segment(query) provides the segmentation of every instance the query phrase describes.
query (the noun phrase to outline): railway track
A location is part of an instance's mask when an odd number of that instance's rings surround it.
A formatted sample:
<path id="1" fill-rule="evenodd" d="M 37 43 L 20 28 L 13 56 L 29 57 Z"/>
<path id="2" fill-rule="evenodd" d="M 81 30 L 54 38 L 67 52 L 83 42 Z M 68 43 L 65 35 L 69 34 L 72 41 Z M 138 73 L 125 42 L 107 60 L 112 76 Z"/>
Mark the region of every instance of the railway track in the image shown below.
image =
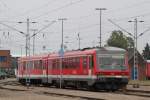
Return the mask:
<path id="1" fill-rule="evenodd" d="M 135 96 L 141 97 L 150 98 L 150 91 L 143 91 L 129 90 L 129 89 L 125 91 L 119 90 L 120 91 L 111 92 L 107 92 L 102 90 L 100 91 L 90 91 L 86 89 L 73 89 L 71 88 L 61 89 L 54 87 L 50 87 L 47 89 L 52 89 L 56 90 L 54 89 L 58 90 L 56 89 L 62 90 L 66 90 L 61 93 L 59 92 L 43 92 L 43 94 L 56 95 L 60 96 L 75 97 L 88 98 L 88 100 L 104 100 L 102 99 L 96 98 L 92 98 L 79 96 L 75 94 L 69 94 L 69 92 L 67 94 L 67 90 L 68 91 L 83 92 L 85 92 L 85 94 L 92 93 L 96 94 L 103 93 L 118 94 L 126 95 Z M 42 85 L 41 87 L 43 87 Z M 47 88 L 46 86 L 45 88 Z"/>
<path id="2" fill-rule="evenodd" d="M 48 94 L 52 94 L 59 95 L 60 97 L 60 95 L 64 96 L 68 96 L 73 97 L 71 96 L 77 97 L 75 95 L 65 94 L 67 91 L 67 90 L 70 91 L 68 90 L 75 91 L 79 91 L 80 93 L 80 91 L 89 93 L 93 92 L 91 93 L 106 93 L 117 94 L 128 95 L 142 97 L 150 98 L 150 91 L 146 91 L 132 90 L 127 89 L 126 91 L 118 90 L 120 91 L 111 92 L 113 91 L 108 92 L 103 90 L 97 91 L 90 91 L 86 89 L 76 89 L 70 88 L 66 88 L 64 89 L 59 89 L 62 90 L 66 90 L 66 92 L 62 93 L 58 93 L 44 92 L 44 93 Z M 103 99 L 92 98 L 90 99 L 87 100 L 101 100 Z M 48 88 L 53 89 L 58 89 L 60 88 L 52 87 L 48 87 Z M 47 88 L 47 87 L 43 86 L 39 86 L 42 87 L 43 87 Z"/>
<path id="3" fill-rule="evenodd" d="M 59 93 L 55 93 L 45 92 L 36 92 L 37 94 L 42 95 L 46 95 L 55 96 L 66 97 L 73 98 L 77 98 L 81 100 L 83 99 L 84 100 L 106 100 L 104 99 L 96 98 L 92 97 L 80 96 L 68 94 Z"/>
<path id="4" fill-rule="evenodd" d="M 128 90 L 125 92 L 120 92 L 123 94 L 127 95 L 131 95 L 143 97 L 148 97 L 149 99 L 150 95 L 150 91 L 144 91 L 132 90 Z"/>
<path id="5" fill-rule="evenodd" d="M 42 85 L 39 86 L 33 85 L 28 89 L 24 86 L 19 83 L 15 80 L 10 80 L 6 81 L 0 81 L 0 89 L 5 89 L 10 91 L 23 92 L 27 92 L 29 91 L 39 95 L 56 96 L 62 97 L 73 98 L 79 98 L 79 100 L 106 100 L 98 95 L 102 94 L 107 95 L 107 94 L 118 95 L 122 95 L 135 96 L 139 97 L 150 98 L 150 91 L 143 91 L 131 90 L 127 89 L 126 91 L 122 92 L 121 90 L 119 91 L 114 92 L 98 91 L 90 91 L 86 89 L 73 89 L 71 88 L 61 89 L 54 87 L 50 87 Z M 20 88 L 18 89 L 14 87 L 18 87 Z M 21 88 L 20 87 L 23 87 L 23 89 Z M 94 96 L 95 95 L 97 96 Z"/>

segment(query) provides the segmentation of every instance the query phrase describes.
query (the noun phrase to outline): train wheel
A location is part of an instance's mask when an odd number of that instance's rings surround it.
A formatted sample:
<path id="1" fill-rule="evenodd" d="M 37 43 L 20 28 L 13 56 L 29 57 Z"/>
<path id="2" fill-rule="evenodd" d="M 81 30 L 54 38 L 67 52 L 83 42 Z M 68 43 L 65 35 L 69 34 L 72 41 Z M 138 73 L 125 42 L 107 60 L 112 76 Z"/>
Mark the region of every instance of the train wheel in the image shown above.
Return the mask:
<path id="1" fill-rule="evenodd" d="M 112 88 L 111 86 L 112 90 L 111 88 L 112 92 L 114 92 L 118 90 L 118 86 L 114 83 L 112 83 Z"/>
<path id="2" fill-rule="evenodd" d="M 108 92 L 112 90 L 111 87 L 111 85 L 109 83 L 105 85 L 105 90 Z"/>
<path id="3" fill-rule="evenodd" d="M 94 85 L 90 86 L 89 86 L 86 88 L 90 91 L 97 91 L 96 86 Z"/>
<path id="4" fill-rule="evenodd" d="M 64 89 L 66 88 L 66 84 L 64 82 L 62 85 L 63 90 Z"/>

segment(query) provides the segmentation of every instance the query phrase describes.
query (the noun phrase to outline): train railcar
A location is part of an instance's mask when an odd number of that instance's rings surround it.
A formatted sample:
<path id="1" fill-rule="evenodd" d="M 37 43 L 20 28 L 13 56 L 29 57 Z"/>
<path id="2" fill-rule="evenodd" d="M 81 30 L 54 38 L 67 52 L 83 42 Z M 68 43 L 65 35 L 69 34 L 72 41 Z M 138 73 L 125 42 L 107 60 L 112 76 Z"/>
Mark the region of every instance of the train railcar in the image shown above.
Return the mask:
<path id="1" fill-rule="evenodd" d="M 96 89 L 115 90 L 119 89 L 127 85 L 129 73 L 128 64 L 127 52 L 123 49 L 112 47 L 104 47 L 100 48 L 90 49 L 85 50 L 75 51 L 65 52 L 63 57 L 60 57 L 57 53 L 46 55 L 48 56 L 43 57 L 43 56 L 38 59 L 42 63 L 39 66 L 41 73 L 39 72 L 37 76 L 30 72 L 30 79 L 35 82 L 36 80 L 34 79 L 38 79 L 38 83 L 39 81 L 42 83 L 47 83 L 51 85 L 55 85 L 58 86 L 61 81 L 61 86 L 63 87 L 67 87 L 69 86 L 78 88 L 79 87 L 83 87 Z M 30 58 L 30 60 L 27 60 L 32 64 L 30 64 L 33 70 L 37 65 L 34 64 L 34 60 Z M 40 76 L 40 78 L 34 78 L 37 77 Z M 23 79 L 20 77 L 19 77 L 19 78 Z"/>
<path id="2" fill-rule="evenodd" d="M 46 73 L 44 69 L 43 70 L 43 66 L 47 66 L 45 65 L 44 64 L 46 58 L 47 60 L 48 55 L 40 55 L 36 56 L 24 57 L 18 59 L 18 65 L 17 74 L 17 78 L 19 81 L 19 82 L 23 83 L 27 82 L 28 83 L 42 83 L 42 80 L 46 79 L 45 78 L 44 74 Z"/>
<path id="3" fill-rule="evenodd" d="M 147 60 L 146 63 L 146 76 L 149 81 L 150 79 L 150 60 Z"/>

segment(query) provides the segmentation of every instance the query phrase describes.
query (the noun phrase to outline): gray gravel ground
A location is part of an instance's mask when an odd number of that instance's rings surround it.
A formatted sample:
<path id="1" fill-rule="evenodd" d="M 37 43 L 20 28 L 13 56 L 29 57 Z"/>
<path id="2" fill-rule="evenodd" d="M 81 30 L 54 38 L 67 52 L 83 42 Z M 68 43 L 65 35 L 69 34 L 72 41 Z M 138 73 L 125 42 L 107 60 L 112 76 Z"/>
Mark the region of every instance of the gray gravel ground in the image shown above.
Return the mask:
<path id="1" fill-rule="evenodd" d="M 4 80 L 0 80 L 0 100 L 83 100 L 83 98 L 76 97 L 72 97 L 56 95 L 52 95 L 51 93 L 71 95 L 80 96 L 84 96 L 88 97 L 101 99 L 104 100 L 150 100 L 150 98 L 148 97 L 142 97 L 134 95 L 127 95 L 118 93 L 106 92 L 94 92 L 84 91 L 76 90 L 60 89 L 44 87 L 31 87 L 28 89 L 24 86 L 20 85 L 19 83 L 14 80 L 16 79 L 8 79 Z M 48 94 L 45 94 L 46 93 Z"/>

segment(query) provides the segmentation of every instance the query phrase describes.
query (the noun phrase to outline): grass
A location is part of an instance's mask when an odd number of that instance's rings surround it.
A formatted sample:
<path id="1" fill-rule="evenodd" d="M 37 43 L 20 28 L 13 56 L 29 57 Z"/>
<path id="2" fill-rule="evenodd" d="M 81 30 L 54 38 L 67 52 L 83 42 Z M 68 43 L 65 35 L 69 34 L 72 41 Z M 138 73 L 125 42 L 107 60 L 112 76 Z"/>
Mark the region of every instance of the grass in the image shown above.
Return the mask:
<path id="1" fill-rule="evenodd" d="M 150 80 L 146 80 L 142 81 L 138 80 L 130 80 L 129 83 L 129 85 L 137 84 L 141 85 L 150 86 Z"/>

